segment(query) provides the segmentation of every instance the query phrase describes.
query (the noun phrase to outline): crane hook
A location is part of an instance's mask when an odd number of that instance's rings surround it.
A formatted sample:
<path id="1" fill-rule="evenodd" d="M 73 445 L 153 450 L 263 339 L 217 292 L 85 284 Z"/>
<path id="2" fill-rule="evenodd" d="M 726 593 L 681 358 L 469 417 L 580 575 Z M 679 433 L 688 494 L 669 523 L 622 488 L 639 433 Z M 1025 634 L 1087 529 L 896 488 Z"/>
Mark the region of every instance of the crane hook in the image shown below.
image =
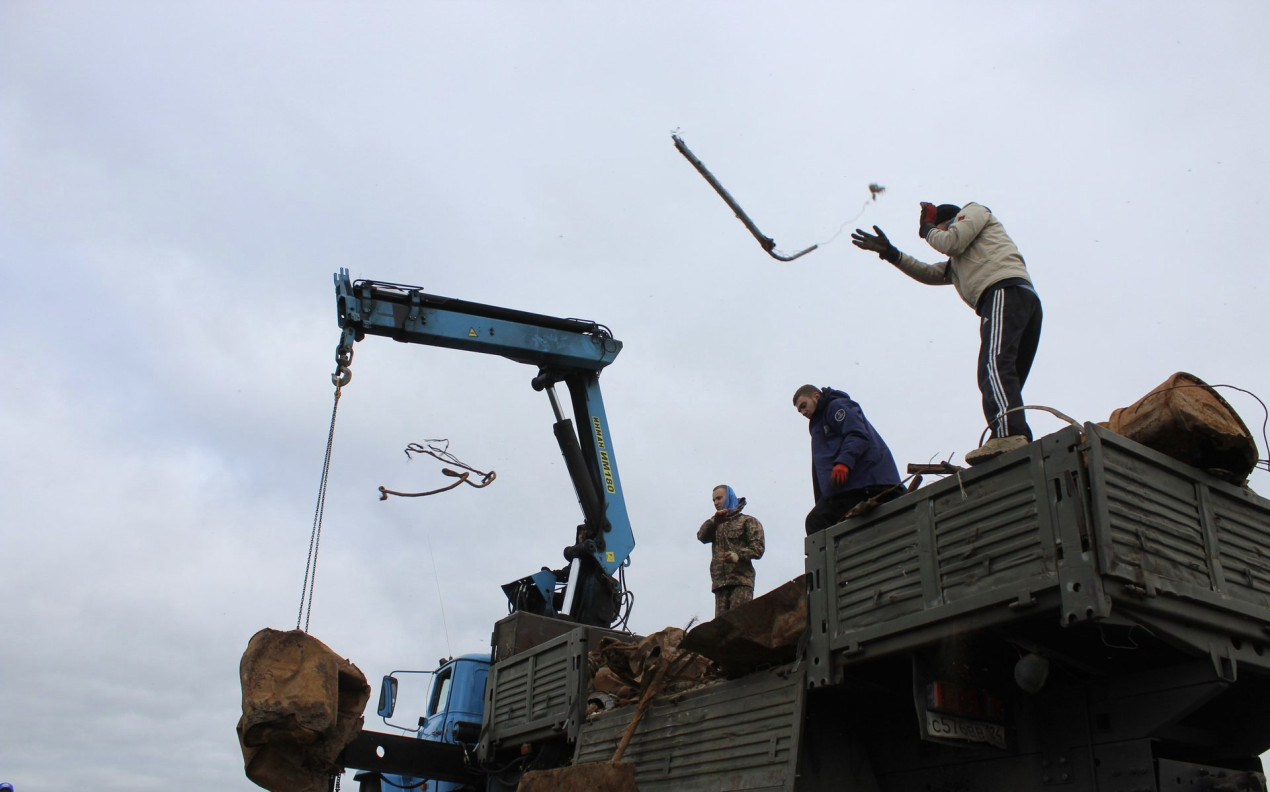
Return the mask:
<path id="1" fill-rule="evenodd" d="M 353 351 L 351 346 L 342 343 L 336 347 L 335 359 L 337 364 L 335 372 L 331 376 L 332 383 L 339 389 L 346 385 L 351 381 L 351 364 L 353 357 Z"/>

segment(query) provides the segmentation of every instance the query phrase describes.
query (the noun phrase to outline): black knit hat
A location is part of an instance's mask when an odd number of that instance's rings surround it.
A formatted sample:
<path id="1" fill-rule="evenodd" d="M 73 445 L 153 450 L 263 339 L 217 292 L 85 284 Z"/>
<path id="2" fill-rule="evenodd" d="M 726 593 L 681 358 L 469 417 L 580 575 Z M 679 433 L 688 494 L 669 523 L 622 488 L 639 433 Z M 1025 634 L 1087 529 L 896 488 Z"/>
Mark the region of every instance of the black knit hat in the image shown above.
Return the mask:
<path id="1" fill-rule="evenodd" d="M 961 207 L 950 204 L 943 204 L 936 207 L 935 224 L 937 225 L 954 219 L 961 212 Z"/>

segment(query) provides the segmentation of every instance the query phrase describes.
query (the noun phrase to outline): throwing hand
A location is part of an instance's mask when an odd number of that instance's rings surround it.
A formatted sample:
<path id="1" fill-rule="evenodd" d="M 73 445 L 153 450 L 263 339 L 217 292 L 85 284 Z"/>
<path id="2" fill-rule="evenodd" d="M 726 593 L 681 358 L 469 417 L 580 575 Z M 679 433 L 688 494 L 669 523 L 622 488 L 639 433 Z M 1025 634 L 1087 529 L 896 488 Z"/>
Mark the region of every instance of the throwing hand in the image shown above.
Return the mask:
<path id="1" fill-rule="evenodd" d="M 877 253 L 881 259 L 894 263 L 899 260 L 899 252 L 889 240 L 885 234 L 878 226 L 874 225 L 873 229 L 876 235 L 872 235 L 860 229 L 856 229 L 851 238 L 854 245 L 861 249 Z"/>

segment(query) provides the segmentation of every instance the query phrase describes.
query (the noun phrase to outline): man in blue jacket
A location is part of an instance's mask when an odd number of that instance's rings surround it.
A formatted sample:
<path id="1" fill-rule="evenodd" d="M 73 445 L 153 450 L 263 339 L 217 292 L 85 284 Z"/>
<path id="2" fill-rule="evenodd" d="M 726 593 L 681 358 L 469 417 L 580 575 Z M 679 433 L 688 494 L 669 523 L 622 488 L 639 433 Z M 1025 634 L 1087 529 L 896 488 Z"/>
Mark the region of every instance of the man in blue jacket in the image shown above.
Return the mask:
<path id="1" fill-rule="evenodd" d="M 794 407 L 808 420 L 812 446 L 813 482 L 816 504 L 806 517 L 805 526 L 808 536 L 837 523 L 855 506 L 867 500 L 888 501 L 903 494 L 897 467 L 888 446 L 866 418 L 860 406 L 844 392 L 829 387 L 821 388 L 809 384 L 799 387 L 793 397 Z"/>

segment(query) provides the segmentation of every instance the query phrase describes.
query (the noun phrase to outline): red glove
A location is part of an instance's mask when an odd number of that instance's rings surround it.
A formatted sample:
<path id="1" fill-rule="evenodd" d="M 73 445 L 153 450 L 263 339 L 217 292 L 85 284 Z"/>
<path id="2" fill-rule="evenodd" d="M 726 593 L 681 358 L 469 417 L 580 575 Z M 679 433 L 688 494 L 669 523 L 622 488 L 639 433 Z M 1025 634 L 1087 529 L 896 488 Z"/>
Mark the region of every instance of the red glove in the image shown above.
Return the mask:
<path id="1" fill-rule="evenodd" d="M 849 469 L 845 464 L 839 463 L 834 465 L 831 476 L 834 485 L 840 487 L 846 483 L 849 473 Z"/>
<path id="2" fill-rule="evenodd" d="M 927 202 L 920 202 L 921 208 L 919 226 L 919 236 L 923 239 L 925 239 L 930 230 L 935 227 L 936 223 L 937 208 L 934 204 Z"/>

